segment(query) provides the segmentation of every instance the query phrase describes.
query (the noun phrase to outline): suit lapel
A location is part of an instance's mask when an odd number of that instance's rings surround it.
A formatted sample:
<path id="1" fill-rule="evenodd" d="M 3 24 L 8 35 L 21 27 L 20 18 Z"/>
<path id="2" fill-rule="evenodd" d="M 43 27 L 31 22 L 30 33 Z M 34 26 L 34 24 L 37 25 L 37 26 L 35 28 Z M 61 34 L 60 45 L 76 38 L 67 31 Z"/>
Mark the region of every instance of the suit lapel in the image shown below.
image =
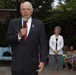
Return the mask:
<path id="1" fill-rule="evenodd" d="M 58 43 L 60 39 L 60 34 L 58 37 Z M 56 43 L 56 38 L 54 34 L 54 39 Z"/>
<path id="2" fill-rule="evenodd" d="M 60 34 L 58 37 L 58 43 L 60 39 Z"/>
<path id="3" fill-rule="evenodd" d="M 21 30 L 22 26 L 22 18 L 20 18 L 19 21 L 19 27 Z"/>
<path id="4" fill-rule="evenodd" d="M 56 44 L 56 40 L 55 33 L 53 38 Z"/>
<path id="5" fill-rule="evenodd" d="M 17 22 L 17 32 L 19 32 L 22 27 L 22 19 L 20 17 Z"/>

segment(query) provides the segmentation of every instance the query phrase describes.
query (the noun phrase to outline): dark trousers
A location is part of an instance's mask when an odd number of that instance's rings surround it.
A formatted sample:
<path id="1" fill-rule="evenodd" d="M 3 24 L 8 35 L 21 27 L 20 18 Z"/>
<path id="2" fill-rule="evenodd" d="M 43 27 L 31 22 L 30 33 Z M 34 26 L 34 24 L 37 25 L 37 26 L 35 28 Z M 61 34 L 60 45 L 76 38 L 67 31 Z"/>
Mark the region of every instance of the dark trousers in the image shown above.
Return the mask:
<path id="1" fill-rule="evenodd" d="M 22 70 L 18 72 L 12 71 L 12 75 L 38 75 L 38 72 L 25 72 Z"/>

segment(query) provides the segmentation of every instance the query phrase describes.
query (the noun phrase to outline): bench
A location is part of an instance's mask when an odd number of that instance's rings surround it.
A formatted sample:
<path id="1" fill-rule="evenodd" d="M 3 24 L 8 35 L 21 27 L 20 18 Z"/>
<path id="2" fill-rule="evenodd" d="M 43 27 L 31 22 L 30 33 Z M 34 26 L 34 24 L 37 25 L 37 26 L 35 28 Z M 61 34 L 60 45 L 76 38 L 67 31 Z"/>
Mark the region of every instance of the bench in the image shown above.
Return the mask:
<path id="1" fill-rule="evenodd" d="M 12 57 L 11 47 L 0 47 L 0 65 L 10 65 L 10 64 Z"/>

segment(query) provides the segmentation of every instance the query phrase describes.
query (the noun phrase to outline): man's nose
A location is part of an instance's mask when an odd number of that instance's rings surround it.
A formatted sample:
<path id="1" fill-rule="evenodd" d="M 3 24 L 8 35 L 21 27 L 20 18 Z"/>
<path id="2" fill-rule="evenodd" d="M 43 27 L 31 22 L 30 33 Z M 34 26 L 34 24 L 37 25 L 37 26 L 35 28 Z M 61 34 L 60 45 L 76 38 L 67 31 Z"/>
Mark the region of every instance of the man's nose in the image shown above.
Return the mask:
<path id="1" fill-rule="evenodd" d="M 23 11 L 26 13 L 27 13 L 27 10 Z"/>

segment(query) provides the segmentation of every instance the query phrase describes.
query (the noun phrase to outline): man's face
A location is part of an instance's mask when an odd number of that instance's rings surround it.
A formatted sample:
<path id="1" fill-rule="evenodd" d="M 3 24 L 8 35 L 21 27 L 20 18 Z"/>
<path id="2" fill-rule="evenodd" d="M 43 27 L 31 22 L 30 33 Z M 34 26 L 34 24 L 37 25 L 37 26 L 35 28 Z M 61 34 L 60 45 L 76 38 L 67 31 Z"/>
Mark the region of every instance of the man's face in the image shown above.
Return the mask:
<path id="1" fill-rule="evenodd" d="M 23 18 L 29 19 L 33 12 L 33 10 L 29 4 L 23 4 L 20 9 L 20 12 Z"/>

